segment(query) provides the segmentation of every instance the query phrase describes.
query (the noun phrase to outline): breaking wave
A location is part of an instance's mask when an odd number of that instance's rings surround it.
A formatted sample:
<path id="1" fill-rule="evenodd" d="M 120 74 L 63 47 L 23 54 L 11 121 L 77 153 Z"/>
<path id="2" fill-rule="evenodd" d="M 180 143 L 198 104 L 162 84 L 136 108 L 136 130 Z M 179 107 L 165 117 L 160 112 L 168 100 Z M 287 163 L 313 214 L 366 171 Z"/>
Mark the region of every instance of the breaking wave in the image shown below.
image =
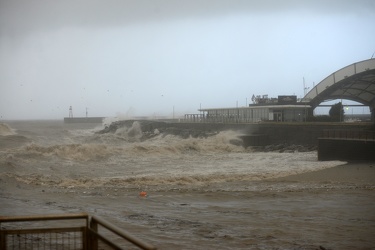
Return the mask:
<path id="1" fill-rule="evenodd" d="M 7 136 L 16 134 L 15 132 L 11 127 L 4 123 L 0 123 L 0 136 Z"/>
<path id="2" fill-rule="evenodd" d="M 139 141 L 142 137 L 143 135 L 141 127 L 139 123 L 140 122 L 134 122 L 132 126 L 129 128 L 125 126 L 117 129 L 115 133 L 116 136 L 120 137 L 129 141 Z"/>
<path id="3" fill-rule="evenodd" d="M 104 161 L 109 159 L 116 164 L 121 164 L 131 159 L 136 165 L 138 161 L 145 161 L 151 157 L 159 157 L 159 159 L 167 157 L 173 158 L 180 155 L 218 154 L 244 152 L 251 152 L 241 146 L 236 145 L 231 142 L 237 137 L 236 133 L 230 131 L 226 131 L 207 138 L 195 138 L 181 139 L 180 137 L 172 135 L 159 135 L 145 141 L 139 141 L 131 142 L 127 140 L 118 139 L 118 134 L 111 134 L 99 135 L 93 134 L 86 137 L 92 139 L 86 139 L 87 142 L 82 142 L 81 138 L 74 140 L 68 140 L 68 143 L 51 145 L 32 142 L 26 137 L 12 138 L 16 136 L 6 136 L 7 140 L 3 140 L 5 144 L 2 148 L 8 148 L 7 152 L 12 154 L 19 159 L 23 159 L 26 163 L 28 159 L 37 160 L 46 164 L 54 157 L 54 163 L 60 159 L 79 162 L 97 161 L 98 160 Z M 20 146 L 22 147 L 11 149 L 10 143 L 14 143 L 14 147 Z M 135 130 L 133 135 L 139 135 L 139 130 Z M 123 131 L 125 137 L 129 133 Z"/>
<path id="4" fill-rule="evenodd" d="M 57 145 L 46 147 L 44 147 L 33 143 L 26 146 L 25 145 L 25 149 L 26 153 L 30 154 L 34 154 L 44 156 L 50 156 L 54 155 L 64 159 L 83 161 L 96 160 L 106 158 L 112 154 L 106 145 L 96 144 L 79 144 Z"/>
<path id="5" fill-rule="evenodd" d="M 170 135 L 164 136 L 160 135 L 149 140 L 144 142 L 136 143 L 131 145 L 130 150 L 131 151 L 136 154 L 144 154 L 167 155 L 171 154 L 202 153 L 221 153 L 240 152 L 244 152 L 247 150 L 241 146 L 236 145 L 232 143 L 232 140 L 236 140 L 237 136 L 236 132 L 229 131 L 221 132 L 214 136 L 206 138 L 194 138 L 182 139 L 178 136 Z"/>

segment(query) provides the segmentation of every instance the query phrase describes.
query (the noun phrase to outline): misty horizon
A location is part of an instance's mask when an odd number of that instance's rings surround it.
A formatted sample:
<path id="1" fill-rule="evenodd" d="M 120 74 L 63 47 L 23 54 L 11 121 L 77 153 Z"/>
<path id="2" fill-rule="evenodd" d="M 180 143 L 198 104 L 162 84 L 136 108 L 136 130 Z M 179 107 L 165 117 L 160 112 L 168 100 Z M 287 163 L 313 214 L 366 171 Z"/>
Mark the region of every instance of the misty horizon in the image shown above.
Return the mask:
<path id="1" fill-rule="evenodd" d="M 75 1 L 51 2 L 40 0 L 31 2 L 3 0 L 0 5 L 0 120 L 27 119 L 60 119 L 68 116 L 70 105 L 74 110 L 74 115 L 85 117 L 87 107 L 89 116 L 104 117 L 126 116 L 161 117 L 183 116 L 188 113 L 198 113 L 200 108 L 211 108 L 245 106 L 250 103 L 251 95 L 295 95 L 299 98 L 304 97 L 303 78 L 310 89 L 333 72 L 355 62 L 369 59 L 375 51 L 373 43 L 375 39 L 375 3 L 371 1 L 286 1 L 282 2 L 266 1 L 190 1 L 186 2 L 164 1 L 113 1 Z"/>

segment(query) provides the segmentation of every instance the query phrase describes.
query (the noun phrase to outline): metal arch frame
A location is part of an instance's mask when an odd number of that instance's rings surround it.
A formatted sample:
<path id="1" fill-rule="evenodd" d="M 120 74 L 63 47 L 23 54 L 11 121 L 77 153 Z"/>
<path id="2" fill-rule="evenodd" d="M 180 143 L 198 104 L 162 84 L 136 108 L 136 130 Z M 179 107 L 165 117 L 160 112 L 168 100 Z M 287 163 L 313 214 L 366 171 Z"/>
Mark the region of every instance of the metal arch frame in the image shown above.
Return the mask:
<path id="1" fill-rule="evenodd" d="M 325 101 L 336 99 L 346 99 L 355 101 L 370 107 L 371 110 L 375 111 L 375 59 L 370 59 L 351 64 L 335 72 L 328 76 L 308 92 L 302 100 L 302 102 L 309 103 L 313 109 L 321 103 Z M 367 94 L 368 98 L 364 99 L 363 94 Z M 349 90 L 354 90 L 359 93 L 353 93 Z"/>
<path id="2" fill-rule="evenodd" d="M 343 82 L 338 85 L 334 86 L 333 85 L 331 90 L 330 88 L 330 93 L 329 95 L 330 99 L 346 99 L 354 101 L 361 103 L 365 105 L 370 105 L 371 103 L 371 99 L 370 101 L 364 100 L 365 99 L 358 97 L 364 94 L 374 95 L 375 92 L 369 91 L 368 88 L 370 88 L 375 82 L 374 83 L 368 82 L 363 84 L 363 83 L 362 79 L 353 79 L 355 80 L 349 79 L 348 81 L 344 80 L 343 81 Z M 359 84 L 363 86 L 363 88 L 358 88 Z M 335 93 L 341 91 L 343 93 Z M 323 99 L 324 102 L 328 99 Z M 354 92 L 352 91 L 356 92 L 358 93 L 352 93 Z M 375 70 L 374 73 L 375 75 Z"/>

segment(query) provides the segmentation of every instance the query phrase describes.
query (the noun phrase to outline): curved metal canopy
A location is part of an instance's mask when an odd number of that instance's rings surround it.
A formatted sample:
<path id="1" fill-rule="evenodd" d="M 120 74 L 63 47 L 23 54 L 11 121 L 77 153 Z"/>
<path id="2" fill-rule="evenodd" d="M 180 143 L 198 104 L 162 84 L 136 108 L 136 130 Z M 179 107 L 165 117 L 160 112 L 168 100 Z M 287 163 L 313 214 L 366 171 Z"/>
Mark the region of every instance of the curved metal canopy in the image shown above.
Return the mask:
<path id="1" fill-rule="evenodd" d="M 312 89 L 307 94 L 302 100 L 303 102 L 307 102 L 314 108 L 323 102 L 336 99 L 345 99 L 355 101 L 370 107 L 371 111 L 375 111 L 375 58 L 363 61 L 357 62 L 347 66 L 331 74 L 323 80 Z"/>

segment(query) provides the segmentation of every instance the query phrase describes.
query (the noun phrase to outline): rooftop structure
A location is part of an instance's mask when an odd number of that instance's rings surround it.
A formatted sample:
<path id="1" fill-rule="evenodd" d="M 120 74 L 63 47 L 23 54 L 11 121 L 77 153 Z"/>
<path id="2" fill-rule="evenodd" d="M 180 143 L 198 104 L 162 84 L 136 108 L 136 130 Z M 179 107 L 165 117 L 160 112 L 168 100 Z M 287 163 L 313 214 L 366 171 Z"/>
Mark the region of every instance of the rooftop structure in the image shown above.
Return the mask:
<path id="1" fill-rule="evenodd" d="M 296 96 L 278 96 L 278 98 L 269 98 L 265 95 L 263 96 L 253 97 L 254 104 L 251 104 L 247 107 L 220 108 L 200 109 L 201 114 L 189 114 L 185 115 L 185 120 L 199 122 L 197 121 L 228 123 L 248 123 L 266 121 L 276 121 L 301 122 L 306 120 L 309 110 L 311 110 L 311 106 L 304 103 L 297 103 L 297 99 Z"/>

